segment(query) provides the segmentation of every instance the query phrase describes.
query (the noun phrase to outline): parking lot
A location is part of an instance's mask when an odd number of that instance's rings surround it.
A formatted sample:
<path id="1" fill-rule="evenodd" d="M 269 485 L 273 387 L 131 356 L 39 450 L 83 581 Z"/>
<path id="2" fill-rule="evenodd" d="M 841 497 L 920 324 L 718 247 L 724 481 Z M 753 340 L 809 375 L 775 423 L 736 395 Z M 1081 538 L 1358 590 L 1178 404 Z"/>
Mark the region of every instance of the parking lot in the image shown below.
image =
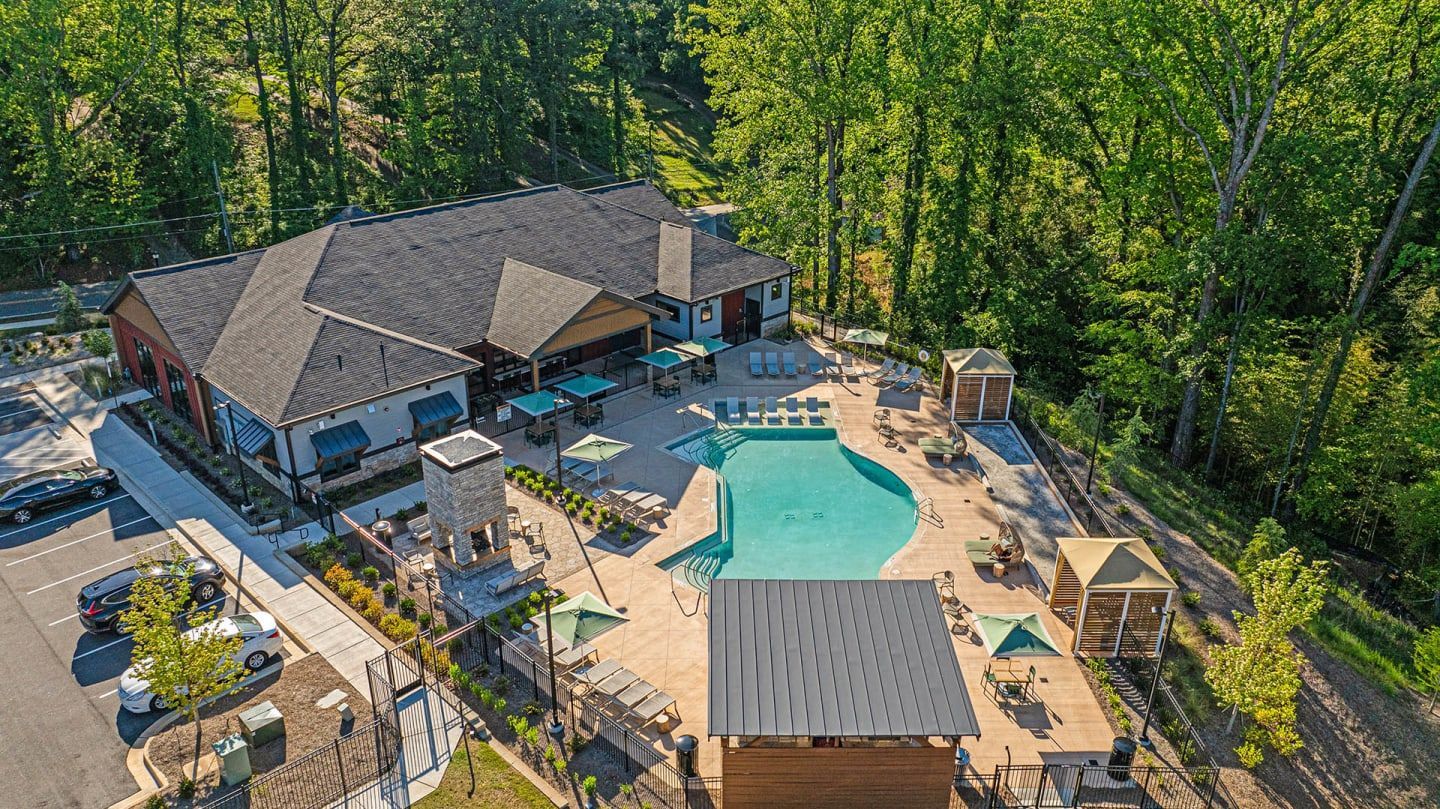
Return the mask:
<path id="1" fill-rule="evenodd" d="M 60 424 L 36 394 L 22 389 L 9 388 L 0 391 L 0 485 L 19 477 L 60 466 L 73 466 L 89 456 L 89 448 L 73 431 Z"/>
<path id="2" fill-rule="evenodd" d="M 116 693 L 119 676 L 130 664 L 131 639 L 110 635 L 88 635 L 76 616 L 76 596 L 84 585 L 136 563 L 137 558 L 163 550 L 171 537 L 123 490 L 101 500 L 38 515 L 30 525 L 0 524 L 0 612 L 7 626 L 0 634 L 0 734 L 6 754 L 0 757 L 0 791 L 6 805 L 45 807 L 105 807 L 134 793 L 137 784 L 124 765 L 128 747 L 158 715 L 136 715 L 120 709 Z M 216 600 L 227 614 L 235 609 L 227 594 Z"/>

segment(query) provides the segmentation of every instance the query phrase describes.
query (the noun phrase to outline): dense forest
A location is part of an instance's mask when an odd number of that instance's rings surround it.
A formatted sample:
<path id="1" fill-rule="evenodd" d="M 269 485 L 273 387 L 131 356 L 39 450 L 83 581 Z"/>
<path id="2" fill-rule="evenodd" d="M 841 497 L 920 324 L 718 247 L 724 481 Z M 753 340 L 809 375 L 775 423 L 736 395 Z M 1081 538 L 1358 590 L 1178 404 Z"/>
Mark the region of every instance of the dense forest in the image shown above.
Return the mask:
<path id="1" fill-rule="evenodd" d="M 1043 2 L 1032 0 L 402 0 L 28 0 L 0 5 L 0 277 L 6 288 L 43 284 L 64 268 L 102 267 L 112 272 L 273 242 L 320 224 L 346 205 L 386 211 L 536 182 L 594 183 L 651 170 L 644 86 L 674 85 L 717 111 L 715 142 L 742 239 L 799 265 L 798 305 L 891 330 L 901 342 L 932 347 L 985 344 L 1006 350 L 1032 388 L 1060 402 L 1103 392 L 1113 422 L 1142 426 L 1170 463 L 1218 486 L 1257 517 L 1273 513 L 1310 541 L 1371 547 L 1398 566 L 1405 608 L 1432 619 L 1440 586 L 1440 186 L 1433 154 L 1440 131 L 1440 0 L 1190 0 Z"/>

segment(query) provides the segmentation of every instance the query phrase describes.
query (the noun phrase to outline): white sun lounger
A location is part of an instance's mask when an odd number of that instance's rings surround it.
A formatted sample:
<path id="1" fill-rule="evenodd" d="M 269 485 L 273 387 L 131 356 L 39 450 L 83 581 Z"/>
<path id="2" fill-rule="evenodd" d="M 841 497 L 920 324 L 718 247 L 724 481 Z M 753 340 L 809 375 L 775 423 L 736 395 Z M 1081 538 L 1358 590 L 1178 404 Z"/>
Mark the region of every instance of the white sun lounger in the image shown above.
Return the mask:
<path id="1" fill-rule="evenodd" d="M 762 419 L 760 411 L 758 397 L 746 397 L 746 420 L 748 424 L 760 424 Z"/>
<path id="2" fill-rule="evenodd" d="M 798 401 L 796 397 L 786 397 L 786 407 L 788 419 L 788 423 L 792 425 L 799 425 L 803 423 L 798 408 Z"/>
<path id="3" fill-rule="evenodd" d="M 740 424 L 742 416 L 738 397 L 728 397 L 726 401 L 726 408 L 727 422 L 730 424 Z"/>
<path id="4" fill-rule="evenodd" d="M 894 384 L 902 378 L 910 369 L 908 363 L 901 363 L 890 373 L 883 376 L 876 377 L 872 381 L 876 386 L 885 387 Z"/>
<path id="5" fill-rule="evenodd" d="M 785 375 L 790 376 L 797 376 L 796 358 L 794 352 L 784 352 L 781 359 Z"/>
<path id="6" fill-rule="evenodd" d="M 622 665 L 616 660 L 611 657 L 592 666 L 574 673 L 574 677 L 577 683 L 593 687 L 623 669 Z"/>
<path id="7" fill-rule="evenodd" d="M 613 697 L 640 680 L 639 676 L 626 668 L 622 667 L 610 676 L 594 684 L 594 690 L 608 697 Z"/>
<path id="8" fill-rule="evenodd" d="M 750 371 L 752 375 L 757 377 L 762 376 L 762 365 L 760 352 L 750 352 L 749 357 Z"/>
<path id="9" fill-rule="evenodd" d="M 827 373 L 831 376 L 839 376 L 842 371 L 838 356 L 832 352 L 825 355 Z"/>
<path id="10" fill-rule="evenodd" d="M 633 481 L 630 481 L 611 488 L 603 492 L 597 500 L 603 505 L 608 505 L 612 503 L 620 501 L 623 496 L 639 488 L 639 484 Z"/>
<path id="11" fill-rule="evenodd" d="M 777 425 L 781 424 L 781 417 L 777 397 L 771 396 L 766 398 L 765 407 L 766 420 L 768 424 Z"/>
<path id="12" fill-rule="evenodd" d="M 907 391 L 919 383 L 922 371 L 919 367 L 912 367 L 907 375 L 894 383 L 894 388 L 899 391 Z"/>
<path id="13" fill-rule="evenodd" d="M 650 682 L 639 679 L 613 696 L 613 699 L 627 710 L 633 709 L 658 690 Z"/>
<path id="14" fill-rule="evenodd" d="M 677 703 L 673 697 L 662 691 L 656 691 L 629 711 L 630 715 L 636 718 L 642 728 L 673 707 Z"/>
<path id="15" fill-rule="evenodd" d="M 823 424 L 823 419 L 820 413 L 818 401 L 817 397 L 806 397 L 806 409 L 808 418 L 811 425 L 816 425 Z"/>
<path id="16" fill-rule="evenodd" d="M 778 354 L 775 352 L 765 352 L 765 365 L 768 375 L 773 376 L 779 376 L 780 372 Z"/>
<path id="17" fill-rule="evenodd" d="M 872 379 L 884 377 L 890 373 L 895 367 L 896 360 L 892 358 L 886 358 L 878 368 L 867 372 L 863 375 Z"/>
<path id="18" fill-rule="evenodd" d="M 852 353 L 846 352 L 842 354 L 842 369 L 845 377 L 854 377 L 858 375 Z"/>

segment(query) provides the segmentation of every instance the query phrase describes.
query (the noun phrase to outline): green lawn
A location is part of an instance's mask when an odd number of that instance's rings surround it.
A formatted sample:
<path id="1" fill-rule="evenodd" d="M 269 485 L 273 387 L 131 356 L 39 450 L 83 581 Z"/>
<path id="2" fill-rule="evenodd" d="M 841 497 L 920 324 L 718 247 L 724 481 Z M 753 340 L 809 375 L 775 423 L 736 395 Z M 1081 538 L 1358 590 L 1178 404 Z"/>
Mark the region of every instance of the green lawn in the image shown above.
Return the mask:
<path id="1" fill-rule="evenodd" d="M 511 767 L 486 743 L 473 740 L 469 743 L 475 766 L 473 791 L 465 744 L 458 748 L 437 790 L 413 805 L 417 809 L 449 809 L 453 808 L 496 809 L 550 809 L 553 805 L 533 784 Z"/>
<path id="2" fill-rule="evenodd" d="M 682 206 L 698 206 L 721 201 L 722 173 L 715 161 L 711 146 L 714 126 L 703 113 L 689 108 L 660 90 L 639 87 L 635 92 L 645 106 L 647 117 L 653 125 L 647 137 L 649 148 L 654 150 L 656 181 Z"/>

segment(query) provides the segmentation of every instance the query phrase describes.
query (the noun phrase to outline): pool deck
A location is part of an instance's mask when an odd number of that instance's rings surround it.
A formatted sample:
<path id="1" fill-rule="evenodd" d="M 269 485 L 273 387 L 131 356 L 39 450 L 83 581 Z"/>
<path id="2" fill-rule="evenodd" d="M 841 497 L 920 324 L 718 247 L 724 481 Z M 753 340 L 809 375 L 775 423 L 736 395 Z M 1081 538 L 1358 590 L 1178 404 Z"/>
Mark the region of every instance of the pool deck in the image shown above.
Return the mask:
<path id="1" fill-rule="evenodd" d="M 635 448 L 611 462 L 616 482 L 634 481 L 668 499 L 673 510 L 644 542 L 616 549 L 583 534 L 585 565 L 552 583 L 572 595 L 589 589 L 625 614 L 630 621 L 593 640 L 602 657 L 612 657 L 677 699 L 679 722 L 663 735 L 651 725 L 639 733 L 660 750 L 673 754 L 675 738 L 688 733 L 701 739 L 700 773 L 719 774 L 720 740 L 707 738 L 707 604 L 699 592 L 677 583 L 655 563 L 715 531 L 714 472 L 684 461 L 664 449 L 665 445 L 706 425 L 710 402 L 730 396 L 815 396 L 831 404 L 830 420 L 845 446 L 880 463 L 901 477 L 921 499 L 932 498 L 942 526 L 921 519 L 914 536 L 878 571 L 882 578 L 929 578 L 938 571 L 953 570 L 959 599 L 978 612 L 1038 612 L 1062 649 L 1074 639 L 1071 631 L 1046 608 L 1029 568 L 998 579 L 968 563 L 962 541 L 998 534 L 1000 520 L 1009 516 L 996 501 L 1050 500 L 1064 513 L 1050 489 L 990 494 L 969 463 L 957 459 L 949 468 L 924 456 L 915 445 L 918 438 L 946 433 L 942 404 L 932 395 L 883 390 L 862 379 L 834 380 L 814 376 L 753 378 L 748 371 L 749 351 L 795 351 L 805 360 L 814 349 L 798 343 L 782 345 L 759 341 L 718 354 L 719 383 L 697 388 L 687 380 L 681 397 L 664 400 L 642 388 L 604 401 L 608 421 L 592 431 L 633 444 Z M 988 656 L 976 640 L 955 636 L 955 647 L 982 733 L 982 740 L 965 739 L 976 771 L 989 774 L 997 763 L 1050 763 L 1104 759 L 1114 734 L 1083 676 L 1080 663 L 1071 656 L 1023 659 L 1037 668 L 1037 702 L 1017 705 L 996 704 L 982 689 Z M 542 469 L 554 460 L 555 447 L 526 447 L 521 430 L 498 438 L 510 460 Z M 886 447 L 871 425 L 875 408 L 888 407 L 900 443 Z M 991 484 L 1049 486 L 1042 472 L 1036 477 L 997 475 Z M 564 447 L 586 432 L 561 416 L 559 442 Z M 1025 535 L 1027 545 L 1054 546 L 1054 538 Z M 556 532 L 548 544 L 578 541 Z"/>

